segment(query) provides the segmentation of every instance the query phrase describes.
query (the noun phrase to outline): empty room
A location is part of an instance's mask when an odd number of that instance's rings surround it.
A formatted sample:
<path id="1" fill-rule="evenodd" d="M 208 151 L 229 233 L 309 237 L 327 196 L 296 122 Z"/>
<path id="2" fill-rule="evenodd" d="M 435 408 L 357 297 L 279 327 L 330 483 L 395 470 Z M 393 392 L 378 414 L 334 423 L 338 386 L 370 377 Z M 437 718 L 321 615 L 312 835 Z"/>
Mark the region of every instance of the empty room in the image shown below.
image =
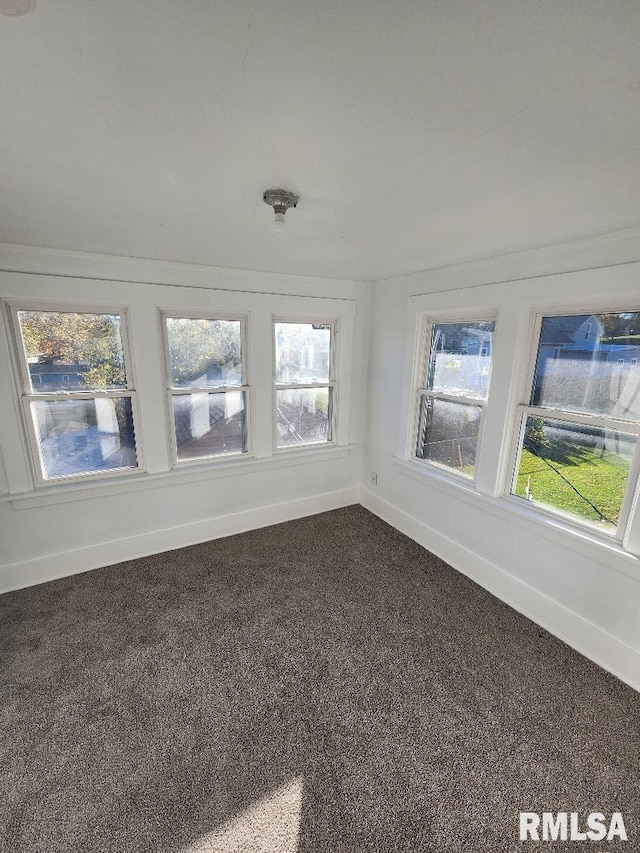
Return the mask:
<path id="1" fill-rule="evenodd" d="M 640 840 L 640 7 L 635 0 L 399 0 L 392 2 L 284 0 L 0 0 L 0 852 L 7 853 L 418 853 L 637 850 Z"/>

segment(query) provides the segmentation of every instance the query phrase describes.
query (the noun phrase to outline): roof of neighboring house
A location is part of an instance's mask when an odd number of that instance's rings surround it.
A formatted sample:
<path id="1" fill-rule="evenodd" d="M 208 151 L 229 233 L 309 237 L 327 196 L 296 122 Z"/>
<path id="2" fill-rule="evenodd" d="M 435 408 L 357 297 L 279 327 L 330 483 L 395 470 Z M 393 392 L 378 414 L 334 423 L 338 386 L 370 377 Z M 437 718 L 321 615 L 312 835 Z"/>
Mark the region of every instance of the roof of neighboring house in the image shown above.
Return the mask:
<path id="1" fill-rule="evenodd" d="M 89 363 L 83 362 L 81 363 L 43 363 L 29 364 L 29 371 L 31 375 L 73 374 L 86 373 L 90 368 Z"/>
<path id="2" fill-rule="evenodd" d="M 601 326 L 600 322 L 591 314 L 589 315 L 574 315 L 544 318 L 543 327 L 543 332 L 541 342 L 544 344 L 552 344 L 573 343 L 575 334 L 581 326 L 593 319 Z"/>

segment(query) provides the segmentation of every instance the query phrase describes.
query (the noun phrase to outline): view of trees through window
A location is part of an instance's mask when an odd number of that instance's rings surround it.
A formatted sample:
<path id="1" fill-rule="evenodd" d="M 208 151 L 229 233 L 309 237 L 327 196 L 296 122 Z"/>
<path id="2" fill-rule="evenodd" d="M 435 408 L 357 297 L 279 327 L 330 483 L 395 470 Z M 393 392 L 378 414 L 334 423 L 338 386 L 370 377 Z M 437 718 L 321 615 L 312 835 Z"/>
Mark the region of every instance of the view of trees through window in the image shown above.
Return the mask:
<path id="1" fill-rule="evenodd" d="M 138 467 L 131 395 L 127 392 L 127 379 L 119 315 L 58 311 L 21 311 L 17 315 L 28 374 L 27 400 L 33 431 L 38 444 L 41 475 L 45 480 L 111 470 Z"/>
<path id="2" fill-rule="evenodd" d="M 243 385 L 242 320 L 165 317 L 166 324 L 176 459 L 180 462 L 247 452 L 246 393 L 239 387 Z M 223 390 L 230 386 L 238 390 Z"/>
<path id="3" fill-rule="evenodd" d="M 97 389 L 112 389 L 126 387 L 126 380 L 120 330 L 120 319 L 118 315 L 44 311 L 18 311 L 18 317 L 29 369 L 32 390 L 36 392 Z"/>
<path id="4" fill-rule="evenodd" d="M 181 387 L 221 385 L 242 385 L 241 320 L 196 319 L 167 317 L 166 322 L 172 387 Z"/>

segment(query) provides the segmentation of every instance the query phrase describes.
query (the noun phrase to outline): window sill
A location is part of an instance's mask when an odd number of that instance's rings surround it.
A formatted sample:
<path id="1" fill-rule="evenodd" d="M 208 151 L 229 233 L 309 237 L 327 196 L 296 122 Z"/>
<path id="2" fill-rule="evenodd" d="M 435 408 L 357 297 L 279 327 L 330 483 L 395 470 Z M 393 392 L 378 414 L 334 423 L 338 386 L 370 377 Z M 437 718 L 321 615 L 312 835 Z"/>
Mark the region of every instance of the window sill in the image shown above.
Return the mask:
<path id="1" fill-rule="evenodd" d="M 393 462 L 399 473 L 425 485 L 434 487 L 454 498 L 511 523 L 515 522 L 522 528 L 555 544 L 575 551 L 593 560 L 605 562 L 609 566 L 637 580 L 640 572 L 640 557 L 624 550 L 618 540 L 605 538 L 587 529 L 572 525 L 570 521 L 537 512 L 507 496 L 493 497 L 478 492 L 474 483 L 468 483 L 415 462 L 394 458 Z"/>
<path id="2" fill-rule="evenodd" d="M 16 510 L 30 509 L 59 504 L 104 497 L 137 491 L 141 491 L 168 486 L 215 479 L 246 473 L 256 473 L 283 469 L 293 466 L 345 458 L 352 452 L 354 445 L 345 445 L 295 450 L 265 458 L 240 458 L 183 466 L 166 472 L 150 474 L 141 472 L 129 474 L 125 477 L 101 482 L 78 482 L 61 485 L 44 485 L 28 492 L 3 495 L 0 500 L 10 503 Z"/>

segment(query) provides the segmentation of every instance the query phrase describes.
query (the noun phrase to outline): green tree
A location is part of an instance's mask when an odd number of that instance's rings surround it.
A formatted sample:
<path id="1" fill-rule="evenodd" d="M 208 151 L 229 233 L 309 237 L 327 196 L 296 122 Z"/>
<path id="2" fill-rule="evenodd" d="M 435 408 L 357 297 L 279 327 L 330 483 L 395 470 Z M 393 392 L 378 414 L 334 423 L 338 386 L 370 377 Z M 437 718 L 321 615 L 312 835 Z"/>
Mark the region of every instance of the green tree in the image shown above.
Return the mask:
<path id="1" fill-rule="evenodd" d="M 201 376 L 224 368 L 231 371 L 241 366 L 241 337 L 239 321 L 196 319 L 168 318 L 167 325 L 170 365 L 172 384 L 177 387 L 191 384 Z"/>
<path id="2" fill-rule="evenodd" d="M 624 313 L 609 313 L 596 315 L 603 326 L 603 338 L 608 339 L 631 335 L 640 335 L 640 312 L 626 312 Z"/>
<path id="3" fill-rule="evenodd" d="M 71 366 L 83 365 L 87 368 L 83 373 L 84 383 L 88 388 L 101 389 L 125 386 L 126 382 L 120 332 L 120 317 L 115 315 L 63 312 L 21 311 L 18 315 L 27 358 L 41 363 L 54 362 Z"/>

